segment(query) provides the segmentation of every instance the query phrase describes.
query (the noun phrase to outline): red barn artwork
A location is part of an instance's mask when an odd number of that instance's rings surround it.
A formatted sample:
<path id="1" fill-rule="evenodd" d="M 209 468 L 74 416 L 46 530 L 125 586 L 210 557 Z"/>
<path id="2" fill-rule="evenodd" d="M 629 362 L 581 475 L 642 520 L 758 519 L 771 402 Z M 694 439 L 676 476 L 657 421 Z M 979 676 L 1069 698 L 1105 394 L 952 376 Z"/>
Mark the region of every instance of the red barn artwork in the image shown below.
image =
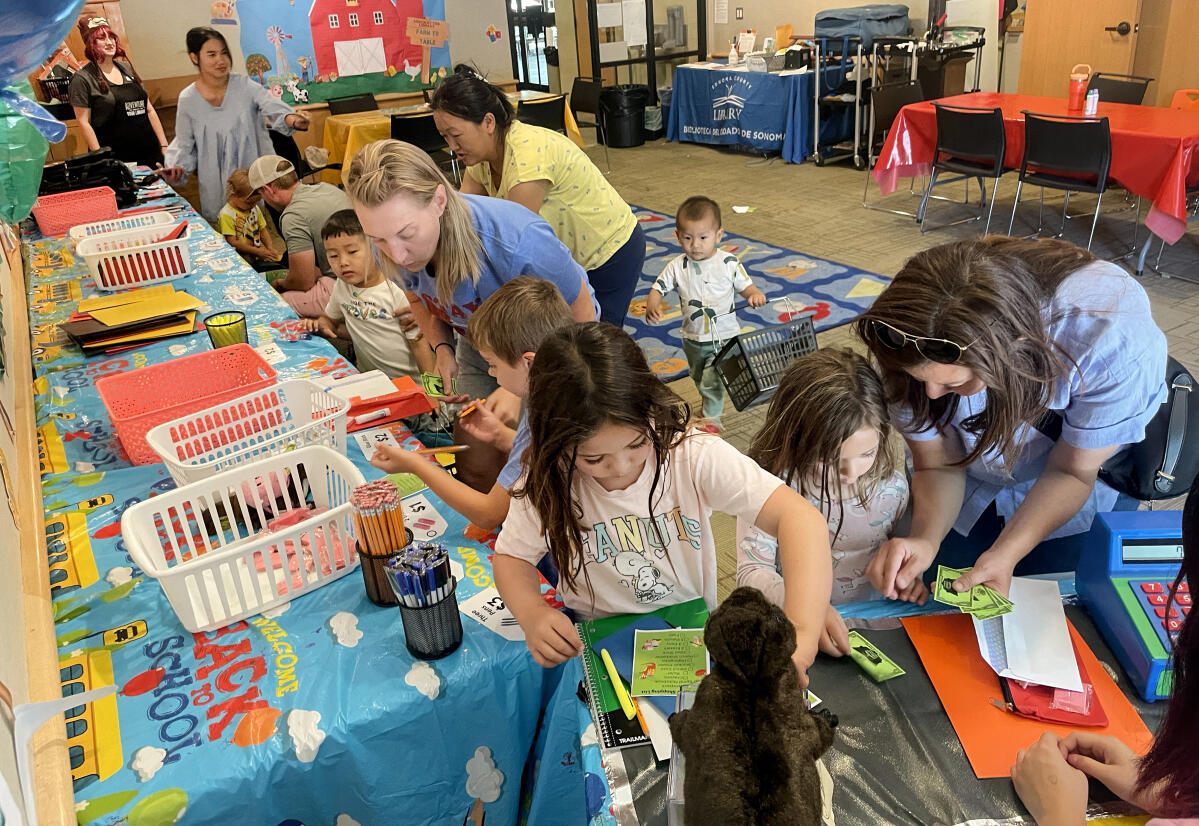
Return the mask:
<path id="1" fill-rule="evenodd" d="M 422 55 L 421 47 L 412 45 L 406 34 L 408 17 L 423 17 L 422 0 L 313 0 L 309 18 L 318 75 L 350 76 L 385 72 L 389 66 L 413 76 L 419 74 Z"/>

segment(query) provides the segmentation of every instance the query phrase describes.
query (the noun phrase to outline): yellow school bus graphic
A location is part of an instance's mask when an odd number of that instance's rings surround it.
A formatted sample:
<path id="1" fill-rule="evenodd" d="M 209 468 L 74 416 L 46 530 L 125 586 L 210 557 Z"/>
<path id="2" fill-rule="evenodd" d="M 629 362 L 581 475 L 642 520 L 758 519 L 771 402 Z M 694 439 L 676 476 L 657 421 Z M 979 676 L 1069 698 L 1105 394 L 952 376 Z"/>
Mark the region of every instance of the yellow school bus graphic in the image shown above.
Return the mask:
<path id="1" fill-rule="evenodd" d="M 45 475 L 65 472 L 69 467 L 65 454 L 65 447 L 54 423 L 51 420 L 37 429 L 37 440 L 40 470 L 40 475 Z"/>
<path id="2" fill-rule="evenodd" d="M 75 792 L 93 782 L 111 777 L 123 764 L 116 697 L 111 694 L 91 703 L 70 708 L 65 714 L 68 750 Z M 108 650 L 96 649 L 89 652 L 60 658 L 60 680 L 63 698 L 114 683 L 112 662 Z"/>
<path id="3" fill-rule="evenodd" d="M 90 544 L 85 516 L 77 511 L 50 515 L 44 521 L 47 555 L 52 596 L 56 596 L 61 591 L 77 587 L 84 588 L 98 582 L 98 572 Z"/>

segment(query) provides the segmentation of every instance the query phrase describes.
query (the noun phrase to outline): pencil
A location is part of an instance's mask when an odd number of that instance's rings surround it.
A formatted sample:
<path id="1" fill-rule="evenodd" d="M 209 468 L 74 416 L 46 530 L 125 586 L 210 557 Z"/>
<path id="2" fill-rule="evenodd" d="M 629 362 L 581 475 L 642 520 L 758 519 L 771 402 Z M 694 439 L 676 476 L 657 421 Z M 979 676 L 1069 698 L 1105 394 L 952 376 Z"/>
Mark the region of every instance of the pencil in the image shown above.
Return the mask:
<path id="1" fill-rule="evenodd" d="M 642 732 L 647 736 L 649 736 L 649 729 L 641 710 L 639 701 L 635 698 L 629 697 L 632 704 L 638 721 L 642 729 Z"/>
<path id="2" fill-rule="evenodd" d="M 477 400 L 472 402 L 458 412 L 458 417 L 461 418 L 469 414 L 479 407 L 480 402 Z"/>
<path id="3" fill-rule="evenodd" d="M 443 453 L 455 454 L 467 450 L 470 445 L 452 445 L 441 447 L 430 447 L 418 449 L 412 452 L 418 455 L 427 455 Z"/>

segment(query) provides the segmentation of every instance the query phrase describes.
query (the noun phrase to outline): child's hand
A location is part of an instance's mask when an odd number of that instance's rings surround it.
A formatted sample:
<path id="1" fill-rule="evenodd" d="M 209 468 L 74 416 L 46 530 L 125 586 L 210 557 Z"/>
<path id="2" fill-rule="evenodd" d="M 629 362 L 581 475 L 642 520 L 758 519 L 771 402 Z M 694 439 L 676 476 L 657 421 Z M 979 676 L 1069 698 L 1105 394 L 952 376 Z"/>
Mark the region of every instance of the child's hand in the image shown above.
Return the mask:
<path id="1" fill-rule="evenodd" d="M 498 446 L 501 434 L 508 428 L 490 408 L 485 400 L 480 399 L 473 402 L 473 407 L 468 404 L 469 412 L 460 413 L 457 421 L 472 438 L 484 443 Z"/>
<path id="2" fill-rule="evenodd" d="M 759 289 L 755 287 L 751 287 L 746 292 L 745 296 L 750 307 L 757 308 L 766 304 L 766 298 L 763 292 Z"/>
<path id="3" fill-rule="evenodd" d="M 1058 735 L 1046 732 L 1033 745 L 1019 751 L 1016 762 L 1011 769 L 1011 775 L 1016 792 L 1038 823 L 1051 824 L 1085 824 L 1088 793 L 1088 782 L 1085 774 L 1067 763 L 1062 750 L 1062 742 Z"/>
<path id="4" fill-rule="evenodd" d="M 418 328 L 418 324 L 409 307 L 396 310 L 392 316 L 399 321 L 402 332 L 406 334 Z"/>
<path id="5" fill-rule="evenodd" d="M 827 608 L 823 628 L 820 635 L 819 647 L 822 652 L 831 656 L 838 657 L 849 653 L 850 649 L 848 638 L 848 630 L 844 620 L 834 606 L 830 604 Z"/>
<path id="6" fill-rule="evenodd" d="M 328 338 L 336 338 L 335 332 L 332 327 L 328 324 L 324 318 L 319 319 L 305 318 L 300 318 L 300 325 L 305 331 L 319 335 Z"/>
<path id="7" fill-rule="evenodd" d="M 656 324 L 661 320 L 662 314 L 661 299 L 655 300 L 652 296 L 647 302 L 645 315 L 646 321 L 652 324 Z"/>
<path id="8" fill-rule="evenodd" d="M 881 545 L 867 566 L 865 573 L 872 585 L 888 599 L 900 599 L 913 602 L 918 601 L 920 589 L 913 588 L 914 584 L 929 567 L 937 555 L 937 547 L 926 540 L 915 537 L 894 537 Z"/>
<path id="9" fill-rule="evenodd" d="M 1138 794 L 1137 783 L 1139 768 L 1139 758 L 1130 748 L 1116 738 L 1085 731 L 1075 731 L 1060 741 L 1060 746 L 1070 766 L 1101 782 L 1121 798 L 1149 812 L 1153 812 L 1160 806 L 1154 787 Z"/>
<path id="10" fill-rule="evenodd" d="M 370 461 L 373 466 L 389 473 L 413 473 L 415 468 L 420 468 L 419 463 L 428 463 L 424 457 L 402 448 L 384 444 L 376 445 L 375 452 Z"/>
<path id="11" fill-rule="evenodd" d="M 525 632 L 528 649 L 537 663 L 544 667 L 552 667 L 581 653 L 583 646 L 575 625 L 562 613 L 546 605 L 538 610 L 522 627 Z"/>

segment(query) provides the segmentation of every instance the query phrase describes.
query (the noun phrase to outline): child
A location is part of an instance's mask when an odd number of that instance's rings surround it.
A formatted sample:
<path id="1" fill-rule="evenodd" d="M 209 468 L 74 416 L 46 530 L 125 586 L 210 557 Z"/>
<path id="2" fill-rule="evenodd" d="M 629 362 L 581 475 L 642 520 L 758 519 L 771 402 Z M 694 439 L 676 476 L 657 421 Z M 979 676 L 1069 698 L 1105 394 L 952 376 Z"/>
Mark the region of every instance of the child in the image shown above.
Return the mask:
<path id="1" fill-rule="evenodd" d="M 468 320 L 468 336 L 489 367 L 489 372 L 504 389 L 522 399 L 527 395 L 529 371 L 542 340 L 553 331 L 572 322 L 572 310 L 552 283 L 532 276 L 519 276 L 506 283 L 484 301 Z M 501 525 L 509 509 L 509 491 L 520 477 L 522 457 L 529 440 L 527 417 L 523 414 L 515 431 L 507 427 L 482 399 L 466 407 L 458 420 L 471 435 L 508 453 L 507 461 L 489 493 L 478 491 L 453 477 L 423 456 L 388 446 L 380 446 L 371 463 L 389 473 L 406 472 L 415 474 L 450 507 L 466 516 L 479 527 L 490 530 Z"/>
<path id="2" fill-rule="evenodd" d="M 830 586 L 827 529 L 818 511 L 794 491 L 718 437 L 688 429 L 689 407 L 653 375 L 642 352 L 625 331 L 602 322 L 571 324 L 551 334 L 542 344 L 529 375 L 528 420 L 531 441 L 526 451 L 526 478 L 512 491 L 513 503 L 495 545 L 494 567 L 496 586 L 526 635 L 528 648 L 537 662 L 548 668 L 581 652 L 581 641 L 570 619 L 540 598 L 535 562 L 548 550 L 559 573 L 558 592 L 569 609 L 584 618 L 622 613 L 642 613 L 701 597 L 714 609 L 717 573 L 715 544 L 707 521 L 715 508 L 740 517 L 779 539 L 784 568 L 798 585 L 787 593 L 785 611 L 796 627 L 797 647 L 794 657 L 802 682 L 816 652 Z"/>
<path id="3" fill-rule="evenodd" d="M 833 580 L 831 604 L 827 609 L 820 649 L 835 656 L 849 652 L 846 626 L 832 605 L 869 599 L 874 593 L 864 571 L 880 545 L 891 536 L 897 520 L 905 513 L 908 485 L 888 445 L 892 430 L 881 381 L 865 358 L 849 350 L 821 350 L 800 358 L 787 370 L 771 402 L 764 425 L 751 446 L 748 455 L 800 493 L 826 516 L 832 551 Z M 755 587 L 780 606 L 785 604 L 792 580 L 784 574 L 775 541 L 744 520 L 739 520 L 737 584 Z"/>
<path id="4" fill-rule="evenodd" d="M 765 304 L 766 297 L 752 282 L 736 257 L 718 249 L 723 233 L 719 206 L 710 198 L 695 196 L 684 201 L 677 211 L 675 234 L 685 252 L 669 262 L 652 287 L 646 304 L 646 320 L 652 323 L 660 321 L 662 296 L 671 289 L 678 289 L 682 314 L 682 341 L 691 376 L 701 396 L 703 416 L 707 421 L 706 430 L 718 434 L 724 403 L 724 392 L 719 376 L 712 363 L 720 345 L 740 332 L 740 328 L 733 310 L 734 291 L 739 292 L 755 308 Z"/>
<path id="5" fill-rule="evenodd" d="M 236 250 L 257 270 L 262 271 L 275 269 L 283 255 L 275 250 L 272 237 L 263 214 L 258 205 L 261 197 L 250 185 L 246 168 L 238 168 L 227 179 L 227 202 L 221 209 L 219 215 L 219 230 L 229 244 Z"/>
<path id="6" fill-rule="evenodd" d="M 432 351 L 416 329 L 405 335 L 396 317 L 409 307 L 404 291 L 395 284 L 385 279 L 375 260 L 371 247 L 353 210 L 345 209 L 332 214 L 322 228 L 322 237 L 330 267 L 337 277 L 323 315 L 315 319 L 300 319 L 305 329 L 330 338 L 344 338 L 346 330 L 353 343 L 359 368 L 364 371 L 378 369 L 390 378 L 409 376 L 419 381 L 421 372 L 433 371 L 435 362 Z"/>

